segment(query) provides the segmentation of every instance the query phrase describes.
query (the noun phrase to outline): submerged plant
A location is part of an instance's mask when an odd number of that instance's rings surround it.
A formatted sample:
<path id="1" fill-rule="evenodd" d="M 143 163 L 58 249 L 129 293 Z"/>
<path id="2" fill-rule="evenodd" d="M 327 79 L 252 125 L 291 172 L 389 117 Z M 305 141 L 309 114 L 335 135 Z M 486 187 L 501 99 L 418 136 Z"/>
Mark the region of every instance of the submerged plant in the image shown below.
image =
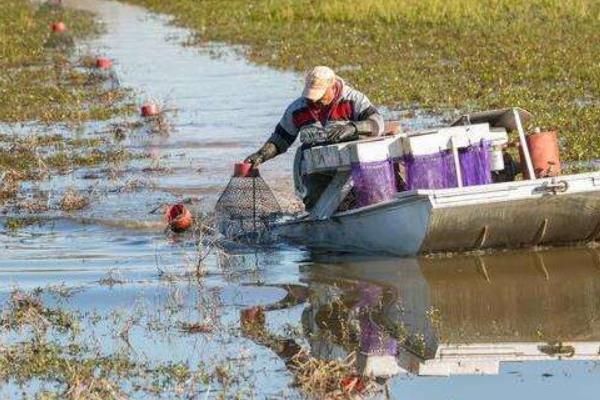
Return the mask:
<path id="1" fill-rule="evenodd" d="M 79 193 L 72 188 L 69 188 L 65 193 L 60 201 L 59 206 L 61 210 L 68 212 L 80 210 L 88 206 L 89 204 L 89 198 Z"/>

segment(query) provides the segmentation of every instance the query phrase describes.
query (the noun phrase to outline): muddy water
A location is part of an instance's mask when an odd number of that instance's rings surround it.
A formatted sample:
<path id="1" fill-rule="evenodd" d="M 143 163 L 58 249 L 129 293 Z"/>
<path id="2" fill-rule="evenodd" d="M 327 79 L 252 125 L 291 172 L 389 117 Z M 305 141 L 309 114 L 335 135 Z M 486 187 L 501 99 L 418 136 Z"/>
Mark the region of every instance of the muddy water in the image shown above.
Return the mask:
<path id="1" fill-rule="evenodd" d="M 3 301 L 13 289 L 51 288 L 44 299 L 75 311 L 110 316 L 105 322 L 84 324 L 85 334 L 106 352 L 129 350 L 153 363 L 181 362 L 193 367 L 200 364 L 209 370 L 225 365 L 240 378 L 226 396 L 296 398 L 303 395 L 291 385 L 294 377 L 274 351 L 240 332 L 240 312 L 248 307 L 277 303 L 287 292 L 280 285 L 295 284 L 307 288 L 299 303 L 267 312 L 267 330 L 275 337 L 291 338 L 321 359 L 344 358 L 353 351 L 360 353 L 359 366 L 377 371 L 398 373 L 387 384 L 392 398 L 419 399 L 537 397 L 552 398 L 583 397 L 600 389 L 597 366 L 600 343 L 600 252 L 590 248 L 499 253 L 495 255 L 413 259 L 371 259 L 318 256 L 294 249 L 246 249 L 236 256 L 211 255 L 202 265 L 202 277 L 194 276 L 198 262 L 197 237 L 164 235 L 157 216 L 149 212 L 162 203 L 191 198 L 196 209 L 209 210 L 229 177 L 232 164 L 260 145 L 300 88 L 299 76 L 250 65 L 227 47 L 213 45 L 200 49 L 181 47 L 189 32 L 170 26 L 167 19 L 127 5 L 95 0 L 70 0 L 67 5 L 95 11 L 106 23 L 107 33 L 86 46 L 115 60 L 120 82 L 139 91 L 139 103 L 152 98 L 177 111 L 167 113 L 174 130 L 167 136 L 135 136 L 126 139 L 125 146 L 150 152 L 155 159 L 134 164 L 114 184 L 98 180 L 94 185 L 107 188 L 93 201 L 91 209 L 76 215 L 55 214 L 17 230 L 3 229 L 0 258 L 1 296 Z M 280 193 L 290 192 L 291 152 L 264 166 L 263 172 L 270 184 Z M 88 187 L 90 182 L 81 178 L 92 170 L 56 178 L 44 184 L 48 188 L 65 186 Z M 204 321 L 215 328 L 209 333 L 187 334 L 178 329 L 182 322 Z M 7 397 L 41 388 L 36 382 L 23 389 L 11 384 L 0 389 L 0 395 Z M 152 181 L 140 190 L 121 190 L 128 181 Z M 214 397 L 224 388 L 198 388 L 197 397 Z M 125 344 L 121 333 L 128 320 L 135 321 Z M 65 301 L 49 294 L 66 290 L 74 291 Z M 163 166 L 163 173 L 144 173 L 144 167 Z"/>

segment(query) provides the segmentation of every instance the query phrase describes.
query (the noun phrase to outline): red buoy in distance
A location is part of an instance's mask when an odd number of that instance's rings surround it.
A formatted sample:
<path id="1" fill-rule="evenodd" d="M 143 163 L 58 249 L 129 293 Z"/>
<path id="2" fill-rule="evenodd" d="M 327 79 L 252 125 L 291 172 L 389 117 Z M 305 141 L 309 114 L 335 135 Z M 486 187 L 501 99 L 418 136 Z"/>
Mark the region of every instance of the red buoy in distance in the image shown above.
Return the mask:
<path id="1" fill-rule="evenodd" d="M 158 115 L 159 113 L 158 106 L 157 108 L 156 104 L 150 103 L 145 103 L 141 108 L 141 115 L 144 117 L 150 117 Z"/>
<path id="2" fill-rule="evenodd" d="M 101 69 L 105 69 L 103 70 L 109 69 L 112 67 L 113 63 L 111 59 L 105 57 L 101 57 L 96 60 L 96 68 Z"/>
<path id="3" fill-rule="evenodd" d="M 51 28 L 54 33 L 62 33 L 66 31 L 66 25 L 62 22 L 56 22 L 51 25 Z"/>

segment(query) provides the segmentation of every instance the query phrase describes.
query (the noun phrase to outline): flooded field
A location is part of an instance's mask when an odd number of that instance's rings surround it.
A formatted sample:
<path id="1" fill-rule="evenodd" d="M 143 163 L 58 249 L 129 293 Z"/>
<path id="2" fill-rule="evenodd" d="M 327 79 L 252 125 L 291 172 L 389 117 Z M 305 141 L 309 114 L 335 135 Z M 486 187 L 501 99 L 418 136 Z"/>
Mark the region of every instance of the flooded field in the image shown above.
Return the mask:
<path id="1" fill-rule="evenodd" d="M 114 173 L 103 168 L 84 168 L 24 187 L 31 194 L 76 188 L 90 192 L 90 206 L 78 212 L 48 211 L 27 219 L 15 208 L 1 216 L 0 293 L 3 330 L 0 337 L 0 398 L 199 398 L 362 398 L 424 399 L 589 398 L 600 389 L 600 250 L 590 247 L 412 259 L 384 259 L 323 255 L 283 246 L 264 248 L 231 247 L 206 254 L 196 234 L 175 235 L 165 232 L 160 213 L 152 212 L 162 204 L 185 200 L 197 214 L 210 211 L 232 172 L 233 164 L 258 147 L 270 133 L 283 110 L 301 89 L 300 76 L 250 64 L 229 48 L 216 44 L 198 49 L 182 46 L 189 33 L 142 9 L 111 1 L 67 0 L 65 5 L 95 12 L 106 24 L 106 33 L 82 46 L 81 52 L 101 53 L 115 60 L 115 72 L 122 86 L 134 89 L 140 105 L 150 98 L 164 105 L 170 129 L 169 135 L 130 134 L 121 143 L 126 150 L 148 154 Z M 281 199 L 290 198 L 293 150 L 262 168 L 263 176 Z M 418 118 L 406 124 L 425 125 L 436 121 Z M 66 132 L 77 136 L 98 126 L 92 122 L 80 133 Z M 366 379 L 356 372 L 383 376 Z M 13 127 L 17 135 L 27 127 Z"/>

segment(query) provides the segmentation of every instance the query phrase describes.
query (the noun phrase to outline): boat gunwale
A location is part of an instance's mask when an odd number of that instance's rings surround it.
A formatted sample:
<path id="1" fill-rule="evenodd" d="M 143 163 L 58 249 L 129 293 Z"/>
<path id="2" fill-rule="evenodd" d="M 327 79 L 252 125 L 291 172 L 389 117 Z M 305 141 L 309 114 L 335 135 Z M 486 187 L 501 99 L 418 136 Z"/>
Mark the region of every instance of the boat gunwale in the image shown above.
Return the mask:
<path id="1" fill-rule="evenodd" d="M 463 187 L 436 189 L 417 189 L 397 193 L 393 199 L 350 210 L 339 212 L 326 219 L 310 219 L 308 213 L 302 217 L 276 223 L 276 226 L 283 226 L 301 223 L 316 223 L 329 221 L 344 217 L 348 217 L 360 214 L 366 214 L 392 207 L 401 206 L 420 201 L 429 201 L 432 208 L 454 207 L 474 204 L 465 200 L 464 204 L 460 204 L 460 198 L 480 194 L 489 194 L 514 191 L 529 187 L 536 188 L 546 184 L 561 181 L 571 182 L 575 181 L 592 180 L 589 190 L 573 190 L 567 193 L 557 193 L 556 196 L 567 195 L 600 191 L 600 171 L 575 174 L 563 175 L 556 177 L 540 178 L 533 180 L 503 182 Z M 450 199 L 455 197 L 457 201 L 449 204 L 439 203 L 435 200 Z M 522 198 L 536 198 L 548 195 L 544 193 L 535 194 L 531 193 Z M 493 198 L 482 198 L 479 203 L 487 203 L 494 202 Z M 518 199 L 504 199 L 501 201 L 512 201 Z M 597 186 L 597 189 L 592 189 Z"/>

